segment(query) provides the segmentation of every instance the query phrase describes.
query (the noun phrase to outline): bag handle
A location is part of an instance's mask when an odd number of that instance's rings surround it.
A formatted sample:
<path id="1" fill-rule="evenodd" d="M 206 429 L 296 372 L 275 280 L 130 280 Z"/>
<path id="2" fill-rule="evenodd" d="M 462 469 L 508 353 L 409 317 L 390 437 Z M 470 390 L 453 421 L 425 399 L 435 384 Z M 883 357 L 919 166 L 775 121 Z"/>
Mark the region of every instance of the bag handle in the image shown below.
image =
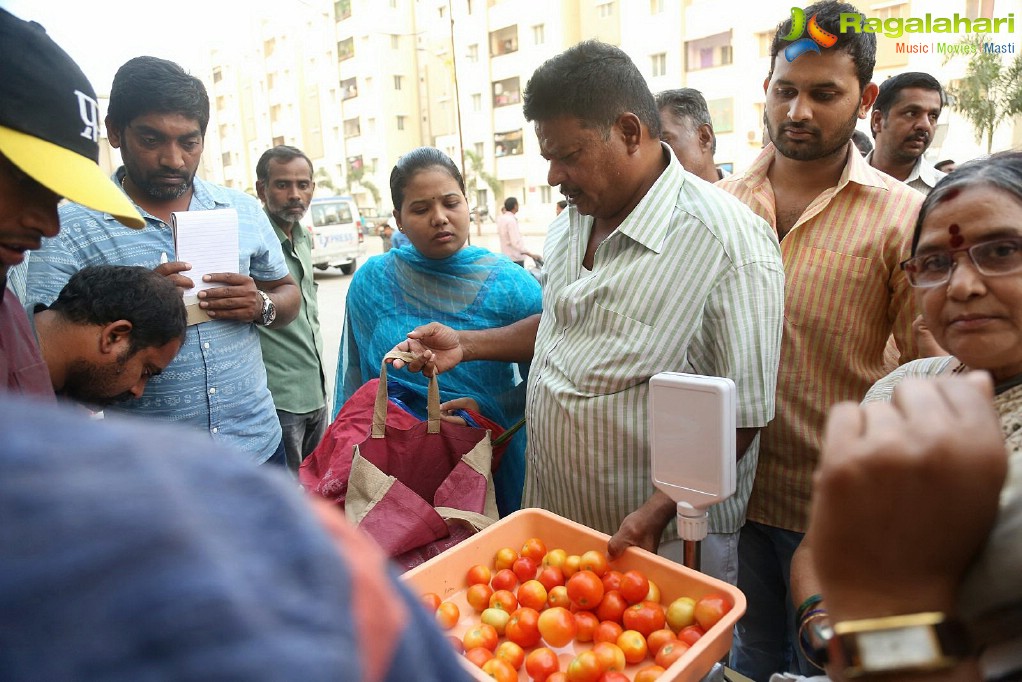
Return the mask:
<path id="1" fill-rule="evenodd" d="M 383 438 L 385 434 L 386 418 L 388 403 L 387 378 L 387 359 L 399 359 L 405 362 L 411 362 L 416 358 L 412 353 L 392 350 L 386 354 L 381 364 L 380 379 L 375 402 L 371 434 L 371 438 Z M 433 375 L 429 380 L 427 396 L 427 432 L 431 434 L 440 433 L 440 397 L 437 377 Z"/>

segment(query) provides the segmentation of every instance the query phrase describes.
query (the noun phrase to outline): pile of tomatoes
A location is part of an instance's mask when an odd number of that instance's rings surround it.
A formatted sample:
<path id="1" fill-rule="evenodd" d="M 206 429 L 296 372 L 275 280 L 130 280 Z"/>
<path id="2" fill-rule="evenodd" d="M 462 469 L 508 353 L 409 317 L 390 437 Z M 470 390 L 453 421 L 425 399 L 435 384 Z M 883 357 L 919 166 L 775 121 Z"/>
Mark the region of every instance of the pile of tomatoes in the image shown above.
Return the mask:
<path id="1" fill-rule="evenodd" d="M 501 682 L 516 682 L 522 669 L 536 682 L 652 682 L 731 609 L 730 599 L 714 592 L 697 599 L 682 596 L 664 606 L 658 586 L 639 570 L 618 571 L 612 568 L 605 553 L 596 549 L 572 556 L 562 549 L 548 550 L 541 538 L 529 538 L 518 552 L 509 546 L 498 550 L 491 565 L 475 564 L 467 571 L 465 601 L 474 614 L 462 637 L 449 636 L 456 648 L 488 675 Z M 453 601 L 442 601 L 436 593 L 427 593 L 422 598 L 442 629 L 453 630 L 462 619 L 462 609 Z M 574 643 L 588 646 L 573 648 L 577 653 L 563 670 L 556 650 Z M 625 674 L 626 667 L 636 670 L 634 679 Z"/>

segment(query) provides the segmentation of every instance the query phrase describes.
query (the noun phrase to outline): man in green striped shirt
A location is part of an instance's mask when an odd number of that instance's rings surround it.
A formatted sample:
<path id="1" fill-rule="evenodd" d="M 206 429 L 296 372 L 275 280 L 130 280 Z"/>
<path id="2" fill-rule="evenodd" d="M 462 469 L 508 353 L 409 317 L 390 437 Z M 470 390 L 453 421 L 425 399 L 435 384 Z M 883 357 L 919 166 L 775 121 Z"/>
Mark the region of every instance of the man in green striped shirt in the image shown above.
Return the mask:
<path id="1" fill-rule="evenodd" d="M 538 506 L 612 535 L 609 551 L 614 556 L 631 544 L 655 551 L 675 515 L 675 502 L 652 486 L 648 408 L 648 378 L 663 370 L 732 377 L 738 389 L 737 454 L 741 456 L 738 494 L 711 510 L 711 533 L 721 535 L 735 565 L 737 537 L 756 464 L 756 434 L 772 417 L 781 331 L 784 277 L 777 240 L 769 226 L 738 201 L 683 170 L 668 146 L 660 142 L 660 123 L 654 98 L 636 67 L 618 47 L 586 41 L 545 62 L 532 76 L 525 91 L 524 114 L 534 124 L 543 157 L 549 161 L 548 183 L 558 186 L 570 205 L 550 226 L 544 251 L 547 270 L 542 315 L 498 330 L 459 332 L 434 324 L 415 330 L 401 347 L 416 351 L 442 371 L 460 361 L 475 359 L 533 359 L 529 380 L 527 410 L 529 445 L 523 506 Z M 703 550 L 713 556 L 713 539 Z"/>

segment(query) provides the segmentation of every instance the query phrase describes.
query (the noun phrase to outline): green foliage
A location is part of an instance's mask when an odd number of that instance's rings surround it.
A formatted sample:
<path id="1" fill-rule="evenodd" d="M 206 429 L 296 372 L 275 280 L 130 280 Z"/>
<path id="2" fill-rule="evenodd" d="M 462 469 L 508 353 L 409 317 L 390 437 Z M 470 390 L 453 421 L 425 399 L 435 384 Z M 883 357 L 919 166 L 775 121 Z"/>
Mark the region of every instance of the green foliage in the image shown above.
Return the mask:
<path id="1" fill-rule="evenodd" d="M 503 189 L 502 184 L 496 177 L 485 170 L 482 157 L 473 151 L 465 150 L 464 155 L 467 161 L 465 172 L 466 189 L 471 201 L 474 201 L 476 192 L 479 187 L 480 181 L 488 186 L 494 196 L 495 202 L 499 203 L 503 198 Z"/>
<path id="2" fill-rule="evenodd" d="M 984 51 L 983 47 L 990 37 L 986 35 L 975 35 L 963 39 L 959 44 L 970 46 L 966 54 L 949 54 L 944 61 L 945 65 L 952 58 L 967 56 L 969 61 L 965 76 L 958 83 L 947 88 L 950 99 L 950 105 L 972 124 L 976 133 L 976 142 L 982 144 L 985 137 L 987 153 L 991 153 L 994 133 L 1000 124 L 1005 120 L 1022 113 L 1022 55 L 1018 55 L 1006 66 L 1001 54 Z"/>

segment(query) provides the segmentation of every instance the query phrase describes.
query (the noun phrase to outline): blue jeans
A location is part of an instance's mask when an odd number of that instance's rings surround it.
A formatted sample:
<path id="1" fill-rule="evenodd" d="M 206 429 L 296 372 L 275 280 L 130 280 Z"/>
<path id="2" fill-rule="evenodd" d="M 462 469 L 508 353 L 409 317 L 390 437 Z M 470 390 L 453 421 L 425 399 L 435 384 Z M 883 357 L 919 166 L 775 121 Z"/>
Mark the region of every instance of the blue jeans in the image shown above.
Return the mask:
<path id="1" fill-rule="evenodd" d="M 790 567 L 792 555 L 805 534 L 747 521 L 741 532 L 738 548 L 739 561 L 738 586 L 748 599 L 747 611 L 736 625 L 729 665 L 736 671 L 758 682 L 766 682 L 774 672 L 791 672 L 810 676 L 821 672 L 806 661 L 799 650 L 796 627 L 794 621 L 796 605 L 792 606 L 790 590 Z"/>
<path id="2" fill-rule="evenodd" d="M 282 438 L 273 454 L 266 460 L 261 465 L 276 466 L 282 468 L 286 468 L 286 461 L 284 439 Z"/>
<path id="3" fill-rule="evenodd" d="M 329 421 L 328 408 L 324 406 L 309 413 L 293 413 L 281 410 L 275 410 L 282 429 L 282 440 L 285 448 L 286 466 L 291 472 L 296 474 L 302 462 L 319 444 L 326 432 Z"/>

